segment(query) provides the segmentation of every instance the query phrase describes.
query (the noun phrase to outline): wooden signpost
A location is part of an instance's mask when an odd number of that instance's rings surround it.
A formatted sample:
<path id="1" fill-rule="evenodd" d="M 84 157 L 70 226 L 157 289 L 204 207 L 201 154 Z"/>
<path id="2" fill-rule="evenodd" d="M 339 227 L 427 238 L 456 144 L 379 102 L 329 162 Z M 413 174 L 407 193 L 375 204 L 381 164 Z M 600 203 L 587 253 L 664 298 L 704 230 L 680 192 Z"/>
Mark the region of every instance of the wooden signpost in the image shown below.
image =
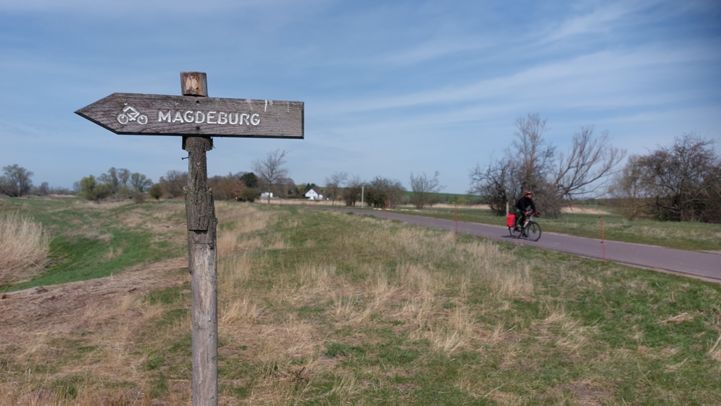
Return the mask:
<path id="1" fill-rule="evenodd" d="M 188 152 L 188 182 L 186 190 L 186 206 L 188 237 L 189 269 L 192 276 L 192 397 L 194 406 L 218 405 L 217 357 L 217 269 L 216 232 L 217 220 L 215 216 L 213 196 L 207 185 L 207 167 L 206 152 L 213 148 L 212 137 L 304 138 L 304 102 L 214 98 L 208 98 L 206 74 L 201 72 L 182 72 L 181 77 L 182 96 L 114 93 L 77 111 L 79 115 L 117 134 L 158 135 L 182 135 L 182 148 Z"/>
<path id="2" fill-rule="evenodd" d="M 215 98 L 203 97 L 196 93 L 180 96 L 155 95 L 124 93 L 114 93 L 76 112 L 78 114 L 118 134 L 159 135 L 204 135 L 222 137 L 303 138 L 303 102 Z"/>

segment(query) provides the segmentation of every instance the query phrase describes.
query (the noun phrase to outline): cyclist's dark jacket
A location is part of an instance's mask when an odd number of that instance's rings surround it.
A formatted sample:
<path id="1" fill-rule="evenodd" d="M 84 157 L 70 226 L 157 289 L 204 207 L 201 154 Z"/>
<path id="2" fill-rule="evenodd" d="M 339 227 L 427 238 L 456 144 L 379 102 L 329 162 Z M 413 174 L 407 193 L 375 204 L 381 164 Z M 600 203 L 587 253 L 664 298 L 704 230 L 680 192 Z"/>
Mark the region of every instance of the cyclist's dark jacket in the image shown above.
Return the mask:
<path id="1" fill-rule="evenodd" d="M 534 202 L 533 201 L 530 197 L 524 196 L 518 200 L 516 204 L 516 208 L 522 213 L 528 210 L 529 208 L 535 212 L 536 211 Z"/>

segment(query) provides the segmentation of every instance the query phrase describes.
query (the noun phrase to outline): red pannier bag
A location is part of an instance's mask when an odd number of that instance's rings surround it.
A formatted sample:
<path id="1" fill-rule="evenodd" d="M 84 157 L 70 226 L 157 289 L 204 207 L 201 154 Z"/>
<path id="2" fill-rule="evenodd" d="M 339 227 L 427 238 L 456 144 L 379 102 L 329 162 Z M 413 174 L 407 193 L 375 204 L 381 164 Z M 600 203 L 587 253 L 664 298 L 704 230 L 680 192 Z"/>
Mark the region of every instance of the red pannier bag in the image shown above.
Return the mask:
<path id="1" fill-rule="evenodd" d="M 513 213 L 509 213 L 508 215 L 507 213 L 507 227 L 512 228 L 510 227 L 515 227 L 516 217 L 517 216 Z"/>

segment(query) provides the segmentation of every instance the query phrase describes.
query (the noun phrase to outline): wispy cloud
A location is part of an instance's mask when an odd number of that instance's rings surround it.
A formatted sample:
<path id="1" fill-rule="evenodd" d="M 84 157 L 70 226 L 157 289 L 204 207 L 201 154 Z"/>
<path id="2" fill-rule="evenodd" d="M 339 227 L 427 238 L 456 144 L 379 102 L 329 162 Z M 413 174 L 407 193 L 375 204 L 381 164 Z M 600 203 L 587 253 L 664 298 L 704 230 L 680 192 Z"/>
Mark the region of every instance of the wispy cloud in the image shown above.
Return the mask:
<path id="1" fill-rule="evenodd" d="M 541 39 L 541 43 L 555 42 L 582 35 L 604 33 L 613 30 L 616 24 L 637 11 L 643 6 L 640 2 L 632 1 L 623 1 L 619 2 L 604 2 L 591 10 L 580 15 L 575 15 L 561 22 L 558 26 L 551 28 L 547 34 Z"/>
<path id="2" fill-rule="evenodd" d="M 478 52 L 485 48 L 489 48 L 490 44 L 487 40 L 472 38 L 444 38 L 430 40 L 413 46 L 409 48 L 388 52 L 379 56 L 375 59 L 375 63 L 380 64 L 407 65 L 411 65 L 468 52 Z"/>
<path id="3" fill-rule="evenodd" d="M 709 54 L 706 47 L 688 47 L 684 49 L 649 48 L 637 50 L 619 51 L 604 51 L 540 64 L 512 74 L 479 80 L 460 86 L 443 86 L 400 95 L 386 95 L 379 97 L 341 101 L 323 107 L 325 110 L 340 114 L 393 109 L 400 109 L 426 105 L 439 106 L 453 104 L 457 106 L 473 101 L 492 100 L 497 98 L 514 99 L 552 97 L 557 93 L 573 97 L 573 103 L 598 105 L 600 101 L 594 97 L 597 93 L 606 94 L 609 87 L 614 88 L 614 84 L 633 82 L 644 74 L 646 67 L 657 68 L 664 65 L 675 65 L 683 67 L 686 63 L 708 61 L 719 61 L 719 55 Z M 616 99 L 611 103 L 624 103 L 624 100 Z"/>
<path id="4" fill-rule="evenodd" d="M 48 12 L 67 11 L 94 14 L 100 11 L 110 13 L 126 15 L 133 14 L 141 15 L 150 11 L 161 10 L 170 14 L 181 13 L 201 13 L 216 12 L 222 10 L 239 10 L 243 9 L 252 10 L 258 8 L 269 8 L 289 6 L 297 2 L 290 0 L 239 0 L 235 1 L 221 0 L 205 0 L 201 3 L 191 0 L 158 0 L 154 1 L 140 0 L 109 1 L 101 0 L 65 0 L 61 1 L 49 0 L 0 0 L 0 10 L 7 11 L 31 11 Z"/>

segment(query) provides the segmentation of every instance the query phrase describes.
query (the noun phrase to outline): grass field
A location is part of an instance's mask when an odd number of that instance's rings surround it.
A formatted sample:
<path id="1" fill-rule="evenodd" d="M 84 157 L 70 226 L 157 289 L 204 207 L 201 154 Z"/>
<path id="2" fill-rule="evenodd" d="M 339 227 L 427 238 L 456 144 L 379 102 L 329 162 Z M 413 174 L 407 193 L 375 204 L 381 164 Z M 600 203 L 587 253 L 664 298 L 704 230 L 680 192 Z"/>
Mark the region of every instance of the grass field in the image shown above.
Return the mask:
<path id="1" fill-rule="evenodd" d="M 99 205 L 72 198 L 49 199 L 45 198 L 11 199 L 0 200 L 0 212 L 21 214 L 35 220 L 43 225 L 51 237 L 49 249 L 49 266 L 41 276 L 24 283 L 11 286 L 0 286 L 0 291 L 23 289 L 36 286 L 78 281 L 107 276 L 131 266 L 184 255 L 183 234 L 177 227 L 185 222 L 183 206 L 176 203 L 144 204 L 138 205 L 122 202 Z M 173 225 L 177 229 L 172 233 L 166 233 Z"/>
<path id="2" fill-rule="evenodd" d="M 718 285 L 523 247 L 506 245 L 357 216 L 298 208 L 240 204 L 219 204 L 219 364 L 221 404 L 615 404 L 721 404 L 721 289 Z M 45 286 L 22 291 L 7 285 L 0 314 L 0 390 L 8 404 L 188 404 L 190 397 L 190 279 L 182 266 L 185 241 L 182 202 L 104 205 L 34 199 L 3 201 L 1 210 L 20 210 L 44 223 L 51 231 L 54 260 L 47 273 L 22 286 Z M 82 259 L 84 240 L 103 242 L 88 245 L 88 256 Z M 77 282 L 48 285 L 56 280 Z"/>
<path id="3" fill-rule="evenodd" d="M 631 221 L 610 212 L 606 214 L 562 214 L 559 218 L 540 217 L 536 219 L 541 225 L 544 231 L 556 232 L 592 238 L 602 238 L 602 228 L 605 239 L 663 246 L 673 248 L 692 250 L 721 251 L 721 224 L 714 224 L 683 222 L 663 222 L 645 219 L 639 219 Z M 497 216 L 489 210 L 479 209 L 427 208 L 422 210 L 408 209 L 400 210 L 405 213 L 462 221 L 499 225 L 505 225 L 505 218 Z"/>

